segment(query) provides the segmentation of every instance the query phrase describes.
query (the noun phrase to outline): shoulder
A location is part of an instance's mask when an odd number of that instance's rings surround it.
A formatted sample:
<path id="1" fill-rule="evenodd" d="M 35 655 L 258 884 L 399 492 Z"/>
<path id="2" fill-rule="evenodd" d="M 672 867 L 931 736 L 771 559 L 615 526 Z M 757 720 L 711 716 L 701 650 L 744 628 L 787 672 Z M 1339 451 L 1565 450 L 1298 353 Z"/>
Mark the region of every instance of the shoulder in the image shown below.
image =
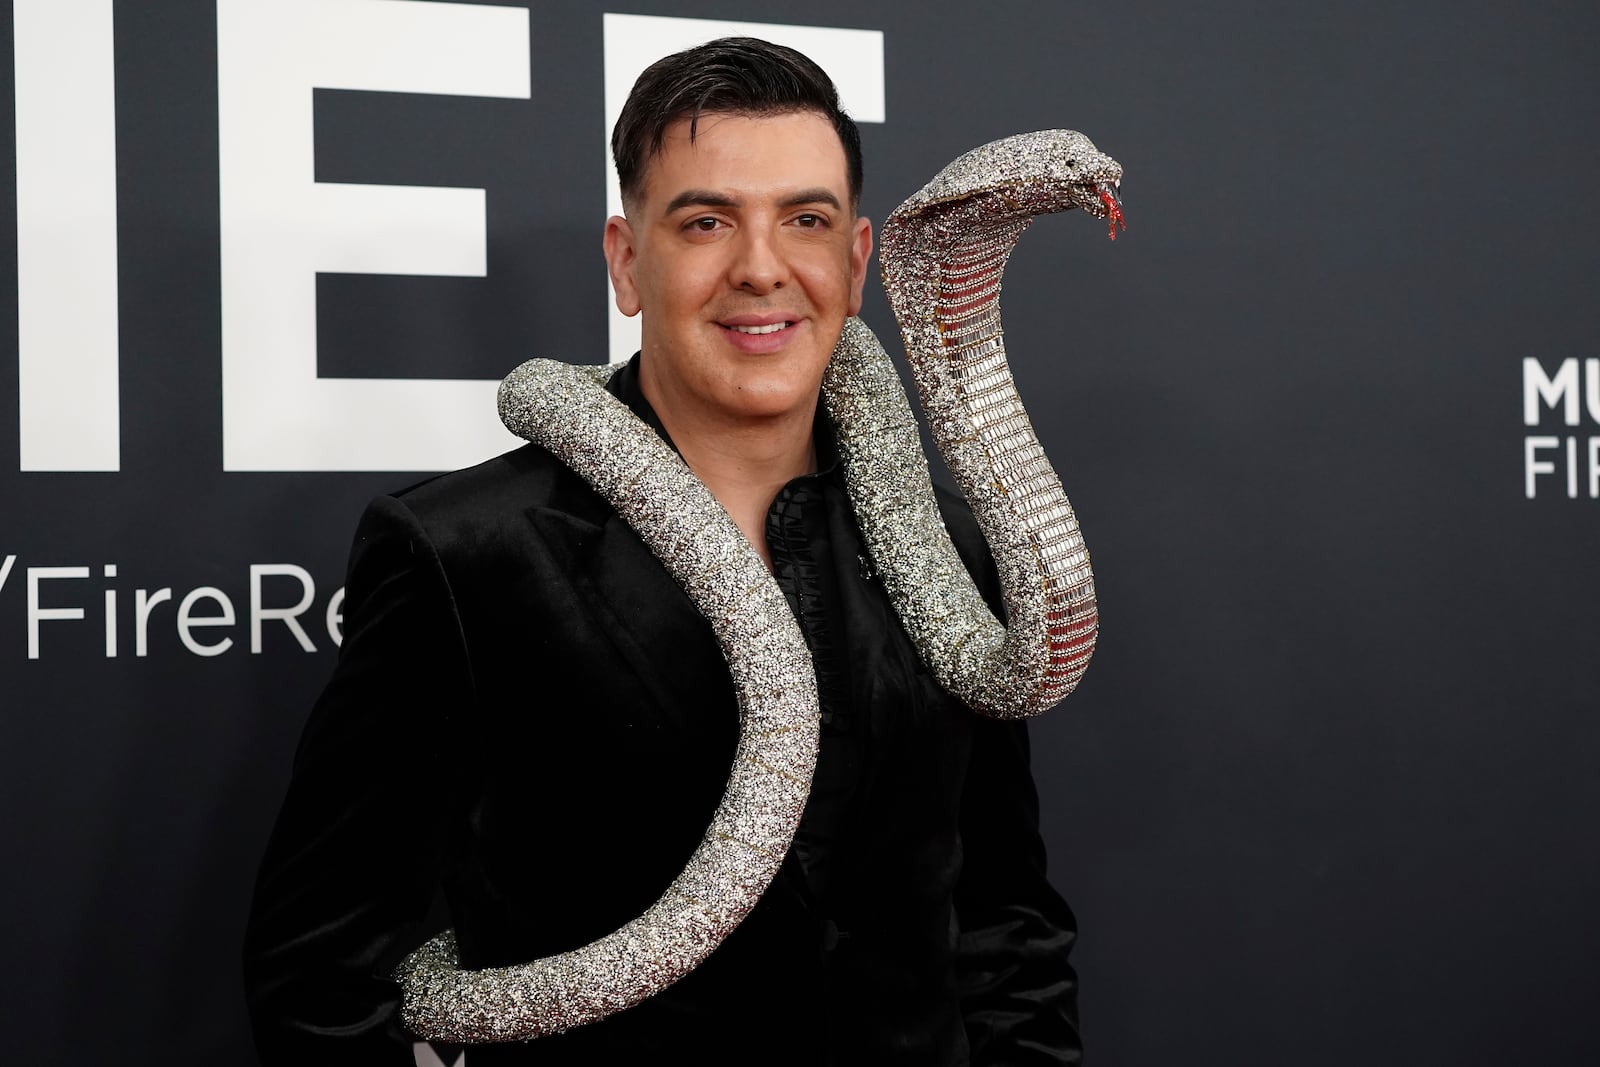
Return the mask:
<path id="1" fill-rule="evenodd" d="M 999 617 L 1004 618 L 998 573 L 984 537 L 968 504 L 959 493 L 935 482 L 934 488 L 935 498 L 945 525 L 961 559 L 984 598 Z"/>
<path id="2" fill-rule="evenodd" d="M 608 506 L 590 487 L 542 447 L 526 445 L 479 464 L 425 480 L 375 500 L 367 513 L 407 529 L 411 539 L 429 542 L 444 557 L 459 549 L 480 552 L 502 542 L 519 543 L 525 538 L 530 510 L 558 510 L 600 523 L 609 512 Z"/>
<path id="3" fill-rule="evenodd" d="M 476 465 L 429 478 L 390 494 L 402 502 L 421 519 L 437 518 L 459 511 L 511 506 L 520 500 L 525 507 L 534 498 L 547 496 L 566 469 L 549 453 L 535 445 L 525 445 Z"/>
<path id="4" fill-rule="evenodd" d="M 972 512 L 964 497 L 954 490 L 935 482 L 934 487 L 935 498 L 946 527 L 965 560 L 971 552 L 987 557 L 986 545 Z"/>
<path id="5" fill-rule="evenodd" d="M 532 506 L 572 511 L 584 516 L 607 508 L 602 499 L 583 480 L 542 447 L 528 444 L 479 464 L 422 481 L 391 495 L 416 515 L 425 527 L 491 521 L 506 515 L 522 515 Z"/>

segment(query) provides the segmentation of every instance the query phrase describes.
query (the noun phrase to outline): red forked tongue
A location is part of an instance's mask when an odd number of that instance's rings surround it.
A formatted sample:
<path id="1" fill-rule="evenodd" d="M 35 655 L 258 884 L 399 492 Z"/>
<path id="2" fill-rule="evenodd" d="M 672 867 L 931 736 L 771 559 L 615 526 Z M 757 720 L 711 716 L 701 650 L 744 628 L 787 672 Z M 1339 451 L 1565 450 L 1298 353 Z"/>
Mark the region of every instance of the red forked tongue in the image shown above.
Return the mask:
<path id="1" fill-rule="evenodd" d="M 1108 230 L 1109 239 L 1115 241 L 1119 225 L 1125 230 L 1125 220 L 1119 203 L 1110 186 L 1106 184 L 1100 184 L 1097 188 L 1098 195 L 1107 208 Z"/>
<path id="2" fill-rule="evenodd" d="M 1117 201 L 1117 196 L 1103 181 L 1096 191 L 1106 207 L 1106 219 L 1107 233 L 1112 240 L 1117 240 L 1117 226 L 1128 229 L 1128 223 L 1122 217 L 1122 206 Z"/>

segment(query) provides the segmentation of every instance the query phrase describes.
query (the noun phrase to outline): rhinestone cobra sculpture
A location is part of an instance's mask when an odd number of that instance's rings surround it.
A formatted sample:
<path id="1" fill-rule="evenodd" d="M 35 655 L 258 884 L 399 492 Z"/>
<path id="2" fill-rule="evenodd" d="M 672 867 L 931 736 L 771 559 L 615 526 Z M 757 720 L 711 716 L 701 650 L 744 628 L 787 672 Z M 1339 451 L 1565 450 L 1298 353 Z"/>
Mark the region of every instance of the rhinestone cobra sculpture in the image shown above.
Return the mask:
<path id="1" fill-rule="evenodd" d="M 921 657 L 939 682 L 976 711 L 1003 719 L 1039 714 L 1070 693 L 1087 665 L 1097 633 L 1097 610 L 1089 561 L 1074 513 L 1016 394 L 1006 362 L 998 303 L 1002 273 L 1011 250 L 1034 216 L 1080 207 L 1118 227 L 1121 167 L 1079 133 L 1057 130 L 1010 137 L 963 154 L 892 214 L 882 229 L 880 261 L 932 436 L 970 504 L 999 570 L 1010 625 L 995 620 L 964 568 L 940 518 L 909 403 L 883 347 L 859 319 L 848 320 L 823 381 L 822 399 L 835 425 L 849 496 L 872 563 Z M 814 668 L 795 619 L 761 559 L 709 492 L 665 442 L 601 387 L 612 369 L 533 360 L 514 371 L 500 388 L 500 414 L 510 430 L 545 448 L 592 485 L 634 529 L 707 617 L 730 668 L 739 706 L 740 736 L 725 794 L 683 872 L 644 914 L 590 945 L 514 967 L 461 969 L 449 930 L 426 943 L 400 965 L 402 1022 L 418 1038 L 465 1044 L 527 1040 L 586 1024 L 639 1003 L 697 967 L 743 919 L 772 881 L 792 840 L 807 798 L 819 740 Z"/>

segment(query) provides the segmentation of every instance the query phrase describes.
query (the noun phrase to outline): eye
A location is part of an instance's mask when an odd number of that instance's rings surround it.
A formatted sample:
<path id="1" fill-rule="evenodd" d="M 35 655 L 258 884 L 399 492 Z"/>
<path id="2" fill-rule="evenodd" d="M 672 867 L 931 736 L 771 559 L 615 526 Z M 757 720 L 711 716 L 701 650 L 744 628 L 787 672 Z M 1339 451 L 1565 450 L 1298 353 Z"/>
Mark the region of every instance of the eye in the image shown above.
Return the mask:
<path id="1" fill-rule="evenodd" d="M 807 213 L 797 216 L 795 220 L 796 224 L 803 228 L 819 228 L 827 225 L 827 221 L 825 217 L 819 214 L 811 213 Z"/>
<path id="2" fill-rule="evenodd" d="M 706 216 L 693 219 L 687 225 L 690 229 L 701 232 L 711 232 L 717 229 L 720 224 L 716 217 Z"/>

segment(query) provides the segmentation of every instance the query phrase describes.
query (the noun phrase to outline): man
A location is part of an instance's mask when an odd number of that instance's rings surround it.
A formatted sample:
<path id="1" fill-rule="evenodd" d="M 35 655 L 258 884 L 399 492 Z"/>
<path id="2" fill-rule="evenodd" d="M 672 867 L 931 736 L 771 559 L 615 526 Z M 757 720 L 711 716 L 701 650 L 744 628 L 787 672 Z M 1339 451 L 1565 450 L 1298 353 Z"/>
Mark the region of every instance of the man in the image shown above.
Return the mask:
<path id="1" fill-rule="evenodd" d="M 783 867 L 752 913 L 696 971 L 637 1007 L 533 1043 L 471 1047 L 467 1067 L 507 1064 L 1056 1064 L 1077 1062 L 1071 914 L 1046 882 L 1024 726 L 976 718 L 924 672 L 866 558 L 818 402 L 820 378 L 846 318 L 859 310 L 871 246 L 870 223 L 856 214 L 861 180 L 859 138 L 823 71 L 797 52 L 754 40 L 731 38 L 664 59 L 639 78 L 612 137 L 626 213 L 607 221 L 603 246 L 621 310 L 641 316 L 642 352 L 606 386 L 675 448 L 766 562 L 793 609 L 816 665 L 823 734 L 808 806 Z M 734 689 L 707 622 L 610 505 L 545 451 L 534 445 L 372 503 L 358 530 L 347 585 L 347 633 L 336 672 L 306 727 L 288 797 L 261 870 L 245 956 L 257 1040 L 265 1063 L 408 1064 L 409 1040 L 397 1023 L 394 965 L 423 939 L 436 891 L 448 907 L 464 968 L 505 967 L 583 946 L 643 913 L 685 864 L 723 791 L 737 731 Z M 968 512 L 946 499 L 945 518 L 969 568 L 993 599 L 994 575 Z"/>

